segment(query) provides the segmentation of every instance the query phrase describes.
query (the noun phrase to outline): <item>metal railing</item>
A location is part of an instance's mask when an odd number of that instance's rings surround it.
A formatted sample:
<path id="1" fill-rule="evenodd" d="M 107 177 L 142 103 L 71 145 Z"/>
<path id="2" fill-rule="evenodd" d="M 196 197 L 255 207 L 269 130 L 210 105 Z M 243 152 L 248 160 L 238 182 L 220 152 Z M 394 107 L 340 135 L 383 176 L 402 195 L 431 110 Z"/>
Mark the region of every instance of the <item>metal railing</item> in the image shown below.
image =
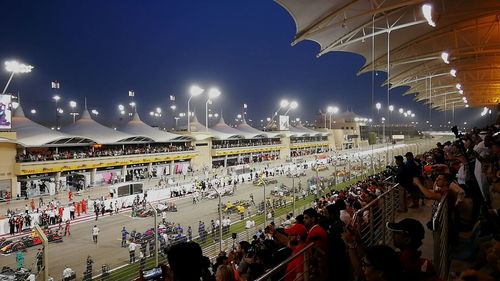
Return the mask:
<path id="1" fill-rule="evenodd" d="M 305 281 L 314 280 L 324 280 L 323 278 L 327 273 L 322 271 L 325 270 L 326 253 L 316 247 L 314 243 L 310 243 L 302 249 L 274 267 L 256 280 L 256 281 L 279 280 L 283 280 L 290 274 L 295 274 L 294 280 L 301 280 Z M 297 264 L 297 268 L 288 268 L 290 262 L 296 259 L 301 259 L 301 262 Z"/>
<path id="2" fill-rule="evenodd" d="M 398 184 L 390 183 L 386 183 L 392 185 L 388 190 L 359 210 L 355 213 L 351 224 L 359 236 L 363 244 L 368 247 L 370 246 L 382 244 L 388 244 L 391 242 L 392 236 L 391 232 L 386 229 L 386 222 L 394 222 L 400 203 L 400 197 L 399 192 L 402 192 Z"/>
<path id="3" fill-rule="evenodd" d="M 433 242 L 434 250 L 433 248 L 434 261 L 433 261 L 437 272 L 439 276 L 442 280 L 447 280 L 448 275 L 449 271 L 449 244 L 448 233 L 449 229 L 448 208 L 448 198 L 446 194 L 441 200 L 438 206 L 436 211 L 433 215 L 432 219 L 433 235 Z"/>

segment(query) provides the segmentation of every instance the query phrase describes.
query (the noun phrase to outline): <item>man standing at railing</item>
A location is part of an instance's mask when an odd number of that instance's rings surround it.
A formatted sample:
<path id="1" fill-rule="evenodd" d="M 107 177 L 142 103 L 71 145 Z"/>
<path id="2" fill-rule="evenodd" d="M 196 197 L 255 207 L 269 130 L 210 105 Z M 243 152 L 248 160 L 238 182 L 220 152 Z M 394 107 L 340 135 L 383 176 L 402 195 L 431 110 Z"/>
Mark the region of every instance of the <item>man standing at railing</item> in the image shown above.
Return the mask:
<path id="1" fill-rule="evenodd" d="M 288 246 L 292 251 L 291 256 L 303 249 L 306 246 L 305 241 L 307 238 L 307 230 L 304 225 L 300 224 L 296 224 L 291 227 L 284 230 L 288 237 L 289 241 Z M 289 262 L 286 269 L 285 277 L 285 281 L 301 280 L 302 276 L 304 272 L 304 255 L 301 254 Z"/>
<path id="2" fill-rule="evenodd" d="M 387 228 L 393 232 L 393 245 L 400 250 L 399 255 L 404 272 L 409 281 L 428 281 L 439 280 L 435 269 L 430 260 L 421 257 L 422 252 L 418 250 L 422 246 L 425 233 L 424 227 L 419 221 L 410 218 L 406 218 L 397 223 L 387 223 Z"/>

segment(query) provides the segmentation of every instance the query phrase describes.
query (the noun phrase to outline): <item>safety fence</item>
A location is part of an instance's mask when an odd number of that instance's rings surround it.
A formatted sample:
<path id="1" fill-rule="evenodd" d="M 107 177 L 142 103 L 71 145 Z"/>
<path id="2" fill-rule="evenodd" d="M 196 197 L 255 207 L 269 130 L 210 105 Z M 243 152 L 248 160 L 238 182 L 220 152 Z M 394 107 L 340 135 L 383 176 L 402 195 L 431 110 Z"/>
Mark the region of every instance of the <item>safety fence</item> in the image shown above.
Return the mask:
<path id="1" fill-rule="evenodd" d="M 353 218 L 353 223 L 366 246 L 384 243 L 388 243 L 391 239 L 390 235 L 385 228 L 385 222 L 394 221 L 396 212 L 399 207 L 399 188 L 388 178 L 383 183 L 389 186 L 386 192 L 357 212 Z M 338 184 L 345 181 L 360 180 L 368 177 L 391 163 L 394 155 L 401 155 L 408 151 L 421 152 L 428 148 L 430 144 L 410 144 L 403 147 L 393 147 L 387 146 L 388 151 L 372 151 L 375 153 L 365 153 L 364 157 L 357 156 L 347 159 L 347 174 L 338 176 L 336 165 L 331 176 L 325 179 L 325 187 Z M 233 239 L 229 232 L 224 233 L 222 243 L 217 240 L 219 235 L 208 235 L 207 240 L 215 239 L 214 243 L 202 244 L 203 254 L 212 260 L 219 255 L 221 251 L 230 251 L 241 241 L 250 241 L 253 235 L 265 229 L 264 223 L 259 223 L 249 228 L 239 231 Z M 318 261 L 316 261 L 316 268 L 311 268 L 310 257 L 317 257 L 319 250 L 309 245 L 301 251 L 274 268 L 258 280 L 267 280 L 269 276 L 282 276 L 284 269 L 289 261 L 300 255 L 304 256 L 304 275 L 303 280 L 315 280 L 313 272 L 317 269 Z M 140 262 L 130 265 L 125 265 L 124 269 L 116 268 L 110 271 L 106 268 L 103 273 L 93 277 L 94 280 L 133 280 L 137 278 L 140 267 Z M 272 218 L 277 225 L 285 219 L 287 212 L 276 212 L 281 214 Z M 294 212 L 299 213 L 312 206 L 312 202 L 301 204 Z M 154 266 L 154 259 L 147 259 L 144 265 L 146 269 Z M 159 263 L 167 263 L 166 256 L 160 250 Z M 291 202 L 287 202 L 285 208 L 291 208 Z M 195 242 L 201 242 L 196 237 Z M 310 193 L 308 198 L 314 197 Z M 353 169 L 355 165 L 360 167 Z M 279 277 L 279 281 L 284 278 Z"/>
<path id="2" fill-rule="evenodd" d="M 314 246 L 314 243 L 310 243 L 294 254 L 268 271 L 262 276 L 255 281 L 279 280 L 280 281 L 285 279 L 292 280 L 301 280 L 305 281 L 323 279 L 322 277 L 327 273 L 323 271 L 325 269 L 326 255 L 323 251 Z"/>
<path id="3" fill-rule="evenodd" d="M 449 230 L 448 209 L 448 196 L 445 195 L 441 200 L 432 218 L 433 236 L 433 244 L 434 248 L 433 250 L 434 258 L 433 262 L 437 272 L 442 280 L 447 280 L 449 269 L 450 262 L 449 261 L 449 243 L 448 234 Z"/>
<path id="4" fill-rule="evenodd" d="M 403 192 L 399 186 L 400 185 L 390 182 L 388 178 L 384 183 L 391 186 L 383 193 L 354 214 L 351 225 L 365 246 L 370 246 L 382 244 L 390 244 L 392 237 L 391 232 L 387 230 L 386 225 L 387 222 L 394 222 L 397 212 L 400 207 L 400 192 Z"/>

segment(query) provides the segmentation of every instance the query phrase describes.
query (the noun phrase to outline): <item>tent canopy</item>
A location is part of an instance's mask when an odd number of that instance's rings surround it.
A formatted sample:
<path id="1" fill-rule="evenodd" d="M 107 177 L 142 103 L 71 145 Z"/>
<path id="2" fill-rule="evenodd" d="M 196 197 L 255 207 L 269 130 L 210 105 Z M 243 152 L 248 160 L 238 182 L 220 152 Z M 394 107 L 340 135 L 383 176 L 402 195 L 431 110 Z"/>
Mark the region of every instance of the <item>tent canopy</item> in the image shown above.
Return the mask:
<path id="1" fill-rule="evenodd" d="M 296 34 L 292 44 L 305 40 L 317 42 L 320 46 L 319 56 L 335 51 L 349 52 L 359 54 L 365 58 L 365 63 L 360 72 L 375 71 L 389 71 L 388 81 L 392 87 L 407 86 L 406 95 L 415 94 L 415 101 L 428 101 L 431 106 L 441 110 L 464 107 L 463 96 L 467 97 L 469 105 L 478 107 L 499 104 L 500 73 L 498 70 L 500 63 L 499 35 L 500 25 L 498 18 L 500 3 L 496 0 L 482 0 L 478 1 L 466 0 L 391 0 L 383 1 L 361 0 L 313 0 L 309 1 L 289 0 L 275 0 L 293 17 L 296 27 Z M 430 4 L 432 8 L 432 20 L 436 26 L 432 27 L 424 16 L 422 8 L 423 4 Z M 443 52 L 447 52 L 449 64 L 445 63 L 441 56 Z M 456 70 L 456 78 L 449 74 L 452 68 Z M 458 82 L 462 86 L 463 94 L 456 88 Z"/>
<path id="2" fill-rule="evenodd" d="M 17 143 L 25 147 L 48 147 L 86 145 L 90 145 L 97 142 L 93 139 L 80 136 L 67 135 L 58 131 L 55 131 L 41 125 L 27 118 L 24 113 L 20 104 L 15 111 L 12 120 L 12 130 L 16 132 L 17 138 Z"/>
<path id="3" fill-rule="evenodd" d="M 72 135 L 81 135 L 89 138 L 94 140 L 100 144 L 120 144 L 141 143 L 146 143 L 154 141 L 150 137 L 138 135 L 132 135 L 117 131 L 113 129 L 107 127 L 97 122 L 92 119 L 90 114 L 86 108 L 80 118 L 74 123 L 67 127 L 62 129 L 63 132 Z"/>
<path id="4" fill-rule="evenodd" d="M 183 136 L 156 129 L 144 123 L 140 118 L 137 112 L 135 112 L 132 118 L 126 125 L 119 129 L 120 131 L 128 134 L 133 135 L 145 136 L 159 143 L 172 142 L 184 142 L 192 140 L 192 138 L 187 136 Z"/>

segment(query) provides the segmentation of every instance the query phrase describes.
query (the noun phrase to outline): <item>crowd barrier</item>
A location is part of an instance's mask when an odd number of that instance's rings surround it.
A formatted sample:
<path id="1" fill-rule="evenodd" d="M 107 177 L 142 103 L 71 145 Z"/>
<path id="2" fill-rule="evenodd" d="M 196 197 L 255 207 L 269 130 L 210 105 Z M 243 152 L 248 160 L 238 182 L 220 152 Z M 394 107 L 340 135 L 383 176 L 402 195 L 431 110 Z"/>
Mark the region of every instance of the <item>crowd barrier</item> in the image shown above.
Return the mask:
<path id="1" fill-rule="evenodd" d="M 434 253 L 433 261 L 436 271 L 442 280 L 447 280 L 449 271 L 449 245 L 448 234 L 449 230 L 448 209 L 448 196 L 444 195 L 439 204 L 437 209 L 432 218 L 433 232 L 433 255 Z"/>

